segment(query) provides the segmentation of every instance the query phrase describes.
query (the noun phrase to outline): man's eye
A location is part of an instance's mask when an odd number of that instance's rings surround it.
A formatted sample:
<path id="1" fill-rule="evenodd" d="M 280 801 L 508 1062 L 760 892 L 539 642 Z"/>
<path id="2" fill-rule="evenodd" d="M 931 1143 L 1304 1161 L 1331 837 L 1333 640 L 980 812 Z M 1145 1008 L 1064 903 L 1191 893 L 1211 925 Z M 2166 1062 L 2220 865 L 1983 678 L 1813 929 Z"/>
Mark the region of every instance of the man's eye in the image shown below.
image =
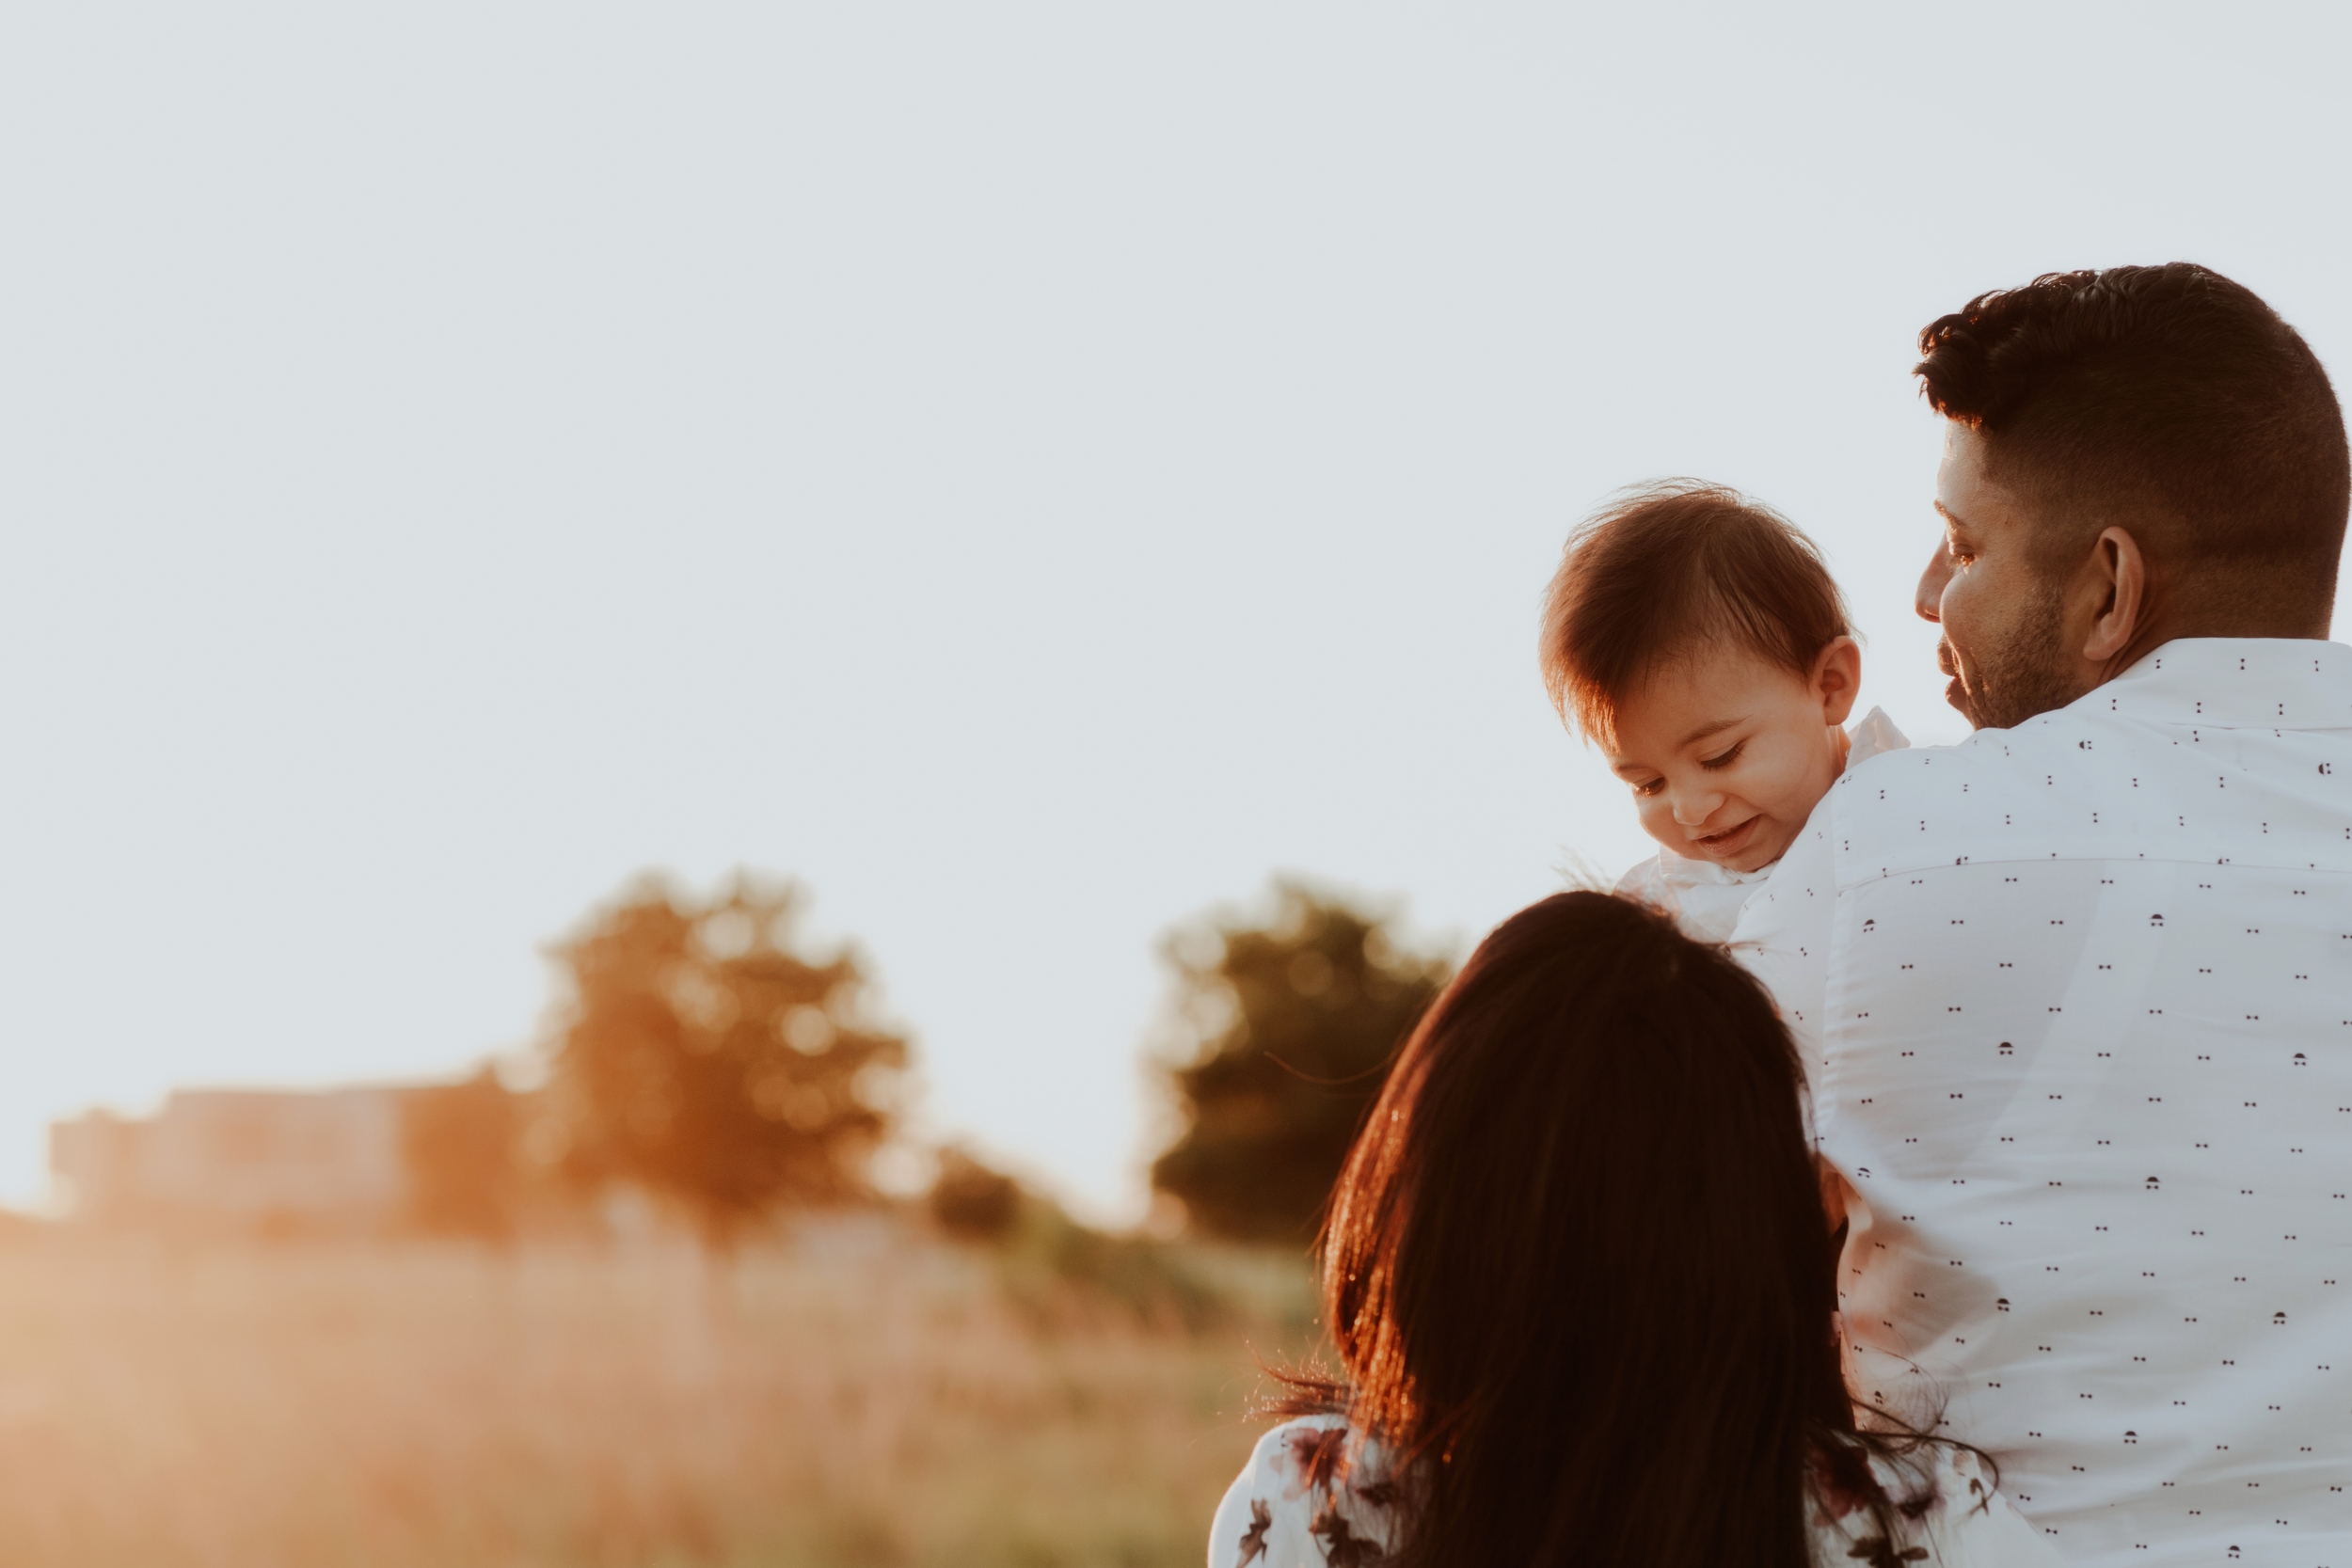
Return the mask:
<path id="1" fill-rule="evenodd" d="M 1744 751 L 1745 741 L 1743 740 L 1712 758 L 1702 759 L 1701 767 L 1710 770 L 1717 770 L 1727 768 L 1736 762 Z"/>

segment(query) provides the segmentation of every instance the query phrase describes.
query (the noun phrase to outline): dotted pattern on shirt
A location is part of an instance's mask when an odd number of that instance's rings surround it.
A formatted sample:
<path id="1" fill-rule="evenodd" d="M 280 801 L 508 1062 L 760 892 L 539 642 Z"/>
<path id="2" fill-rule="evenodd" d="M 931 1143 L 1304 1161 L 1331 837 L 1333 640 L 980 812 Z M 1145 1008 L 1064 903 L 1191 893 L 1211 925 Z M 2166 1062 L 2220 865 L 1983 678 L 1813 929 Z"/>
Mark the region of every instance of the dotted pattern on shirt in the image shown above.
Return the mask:
<path id="1" fill-rule="evenodd" d="M 1950 1427 L 2000 1457 L 2004 1490 L 2077 1561 L 2268 1563 L 2286 1568 L 2352 1568 L 2352 653 L 2329 643 L 2179 642 L 2068 709 L 1950 748 L 1890 753 L 1850 774 L 1831 795 L 1838 888 L 1815 1098 L 1823 1146 L 1866 1200 L 1840 1270 L 1851 1366 L 1873 1399 L 1917 1417 L 1943 1402 Z"/>

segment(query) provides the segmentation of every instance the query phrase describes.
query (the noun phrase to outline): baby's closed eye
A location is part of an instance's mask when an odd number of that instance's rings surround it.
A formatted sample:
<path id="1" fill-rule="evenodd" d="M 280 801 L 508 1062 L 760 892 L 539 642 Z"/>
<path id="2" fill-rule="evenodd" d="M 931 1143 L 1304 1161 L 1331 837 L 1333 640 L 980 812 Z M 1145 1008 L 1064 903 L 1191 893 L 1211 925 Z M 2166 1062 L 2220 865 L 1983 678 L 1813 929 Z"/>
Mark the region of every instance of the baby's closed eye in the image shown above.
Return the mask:
<path id="1" fill-rule="evenodd" d="M 1711 770 L 1723 769 L 1737 762 L 1743 752 L 1746 742 L 1743 740 L 1712 758 L 1702 759 L 1700 767 Z"/>

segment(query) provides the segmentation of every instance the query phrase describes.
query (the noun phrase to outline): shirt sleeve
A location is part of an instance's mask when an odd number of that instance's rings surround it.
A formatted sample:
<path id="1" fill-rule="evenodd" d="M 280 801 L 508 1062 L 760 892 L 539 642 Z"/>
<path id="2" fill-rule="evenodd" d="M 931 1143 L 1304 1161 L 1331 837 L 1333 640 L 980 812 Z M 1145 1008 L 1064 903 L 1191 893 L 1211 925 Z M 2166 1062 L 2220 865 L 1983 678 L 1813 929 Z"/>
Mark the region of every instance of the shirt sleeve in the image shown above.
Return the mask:
<path id="1" fill-rule="evenodd" d="M 1236 1477 L 1220 1502 L 1214 1518 L 1206 1560 L 1207 1568 L 1235 1568 L 1247 1560 L 1243 1556 L 1245 1539 L 1259 1549 L 1256 1555 L 1262 1560 L 1263 1536 L 1270 1529 L 1272 1503 L 1260 1479 L 1258 1457 L 1254 1452 L 1250 1462 Z"/>
<path id="2" fill-rule="evenodd" d="M 1893 1524 L 1899 1540 L 1890 1543 L 1879 1528 L 1879 1514 L 1851 1499 L 1819 1507 L 1814 1525 L 1815 1560 L 1826 1565 L 1865 1560 L 1876 1563 L 1897 1562 L 1922 1568 L 2061 1568 L 2064 1560 L 2045 1535 L 2026 1520 L 1994 1484 L 1974 1452 L 1938 1444 L 1923 1475 L 1912 1468 L 1919 1454 L 1899 1467 L 1875 1458 L 1870 1466 L 1897 1508 Z"/>
<path id="3" fill-rule="evenodd" d="M 1673 913 L 1673 901 L 1663 878 L 1661 856 L 1654 855 L 1629 868 L 1615 883 L 1613 890 L 1615 895 Z"/>
<path id="4" fill-rule="evenodd" d="M 1285 1423 L 1262 1435 L 1249 1460 L 1224 1497 L 1216 1513 L 1207 1552 L 1207 1568 L 1325 1568 L 1326 1557 L 1315 1537 L 1318 1497 L 1288 1462 L 1288 1449 L 1295 1437 L 1320 1433 L 1342 1423 L 1332 1418 L 1310 1417 Z"/>
<path id="5" fill-rule="evenodd" d="M 1817 807 L 1791 847 L 1761 888 L 1747 900 L 1729 943 L 1732 956 L 1767 986 L 1809 1072 L 1820 1063 L 1829 953 L 1836 897 L 1836 864 L 1830 839 L 1835 788 Z"/>
<path id="6" fill-rule="evenodd" d="M 1964 1450 L 1946 1450 L 1938 1468 L 1936 1500 L 1924 1523 L 1933 1568 L 2058 1568 L 2063 1560 L 2047 1538 L 2018 1513 L 2008 1497 L 1993 1489 L 1976 1456 Z"/>

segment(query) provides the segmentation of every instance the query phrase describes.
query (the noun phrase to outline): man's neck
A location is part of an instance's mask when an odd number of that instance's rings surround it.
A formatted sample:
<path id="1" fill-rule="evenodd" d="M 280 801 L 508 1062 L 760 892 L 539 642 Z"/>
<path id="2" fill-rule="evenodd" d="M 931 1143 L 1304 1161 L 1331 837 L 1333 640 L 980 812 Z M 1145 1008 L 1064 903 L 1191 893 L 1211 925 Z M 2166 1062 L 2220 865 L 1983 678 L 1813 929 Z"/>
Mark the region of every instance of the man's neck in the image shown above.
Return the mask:
<path id="1" fill-rule="evenodd" d="M 2298 594 L 2299 603 L 2282 603 L 2274 585 L 2259 582 L 2233 583 L 2228 576 L 2210 574 L 2192 596 L 2162 578 L 2153 583 L 2126 648 L 2100 665 L 2084 665 L 2090 675 L 2085 692 L 2116 678 L 2163 644 L 2184 639 L 2328 640 L 2332 608 L 2332 578 L 2324 602 Z"/>

